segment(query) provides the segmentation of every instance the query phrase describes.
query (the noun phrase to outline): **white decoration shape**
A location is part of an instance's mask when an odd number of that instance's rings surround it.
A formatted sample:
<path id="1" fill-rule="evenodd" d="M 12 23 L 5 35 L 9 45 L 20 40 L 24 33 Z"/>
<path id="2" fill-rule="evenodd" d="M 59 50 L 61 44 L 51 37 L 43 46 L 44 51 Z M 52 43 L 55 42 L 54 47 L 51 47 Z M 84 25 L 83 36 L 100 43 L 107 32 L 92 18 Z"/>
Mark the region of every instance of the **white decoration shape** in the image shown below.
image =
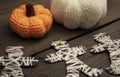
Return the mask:
<path id="1" fill-rule="evenodd" d="M 24 53 L 23 48 L 22 46 L 10 46 L 6 48 L 6 52 L 8 53 L 8 56 L 1 56 L 0 59 L 1 66 L 4 66 L 4 68 L 0 76 L 1 77 L 24 77 L 24 75 L 22 71 L 21 66 L 34 66 L 38 63 L 38 59 L 37 61 L 34 57 L 22 57 L 23 55 L 23 51 Z"/>
<path id="2" fill-rule="evenodd" d="M 110 66 L 106 68 L 106 72 L 107 71 L 112 74 L 116 75 L 120 74 L 120 39 L 115 40 L 111 40 L 110 36 L 105 33 L 100 33 L 96 35 L 94 35 L 94 40 L 98 42 L 98 45 L 93 46 L 93 48 L 89 51 L 92 53 L 97 53 L 102 52 L 107 50 L 109 52 L 111 61 L 111 65 Z"/>
<path id="3" fill-rule="evenodd" d="M 96 76 L 100 76 L 98 75 L 102 74 L 103 70 L 102 69 L 92 68 L 87 65 L 83 62 L 77 58 L 77 56 L 82 55 L 86 53 L 86 48 L 82 46 L 76 47 L 72 47 L 70 48 L 66 41 L 59 40 L 54 42 L 50 45 L 54 46 L 57 51 L 58 52 L 52 53 L 48 55 L 47 56 L 45 60 L 46 61 L 52 63 L 60 61 L 65 61 L 67 66 L 67 73 L 66 77 L 79 77 L 79 71 L 81 71 L 85 73 L 87 75 L 91 77 Z"/>

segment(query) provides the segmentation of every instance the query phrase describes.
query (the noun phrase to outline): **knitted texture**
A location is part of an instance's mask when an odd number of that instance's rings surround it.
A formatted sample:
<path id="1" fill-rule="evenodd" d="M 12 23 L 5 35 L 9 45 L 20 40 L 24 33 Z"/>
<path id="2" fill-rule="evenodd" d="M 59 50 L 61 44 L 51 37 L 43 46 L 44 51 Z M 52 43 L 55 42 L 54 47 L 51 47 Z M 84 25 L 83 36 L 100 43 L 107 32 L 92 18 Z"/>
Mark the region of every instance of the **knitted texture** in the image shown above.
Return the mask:
<path id="1" fill-rule="evenodd" d="M 25 5 L 22 5 L 14 10 L 13 11 L 10 18 L 10 23 L 12 30 L 21 36 L 21 37 L 26 38 L 31 38 L 29 37 L 38 38 L 43 37 L 46 33 L 47 32 L 49 31 L 52 25 L 53 20 L 51 12 L 47 9 L 45 8 L 41 5 L 35 5 L 33 6 L 35 14 L 35 16 L 27 17 L 26 14 L 26 10 Z"/>
<path id="2" fill-rule="evenodd" d="M 54 17 L 57 22 L 61 24 L 64 24 L 65 27 L 69 29 L 75 29 L 80 27 L 86 29 L 90 28 L 96 25 L 100 19 L 104 17 L 106 15 L 107 9 L 107 0 L 51 0 L 51 10 Z"/>

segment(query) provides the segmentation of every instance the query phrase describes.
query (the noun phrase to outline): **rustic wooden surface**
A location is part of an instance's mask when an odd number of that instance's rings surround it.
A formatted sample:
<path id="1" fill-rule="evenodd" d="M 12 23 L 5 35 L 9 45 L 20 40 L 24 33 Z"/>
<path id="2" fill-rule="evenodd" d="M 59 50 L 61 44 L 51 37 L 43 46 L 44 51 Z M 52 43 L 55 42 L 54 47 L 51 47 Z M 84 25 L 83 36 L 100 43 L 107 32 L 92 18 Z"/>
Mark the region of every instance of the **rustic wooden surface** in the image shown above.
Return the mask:
<path id="1" fill-rule="evenodd" d="M 48 0 L 11 0 L 13 1 L 7 0 L 2 0 L 4 1 L 0 1 L 0 46 L 1 44 L 0 51 L 0 56 L 5 55 L 5 48 L 12 45 L 14 46 L 21 45 L 25 47 L 25 56 L 29 56 L 31 55 L 37 57 L 41 56 L 40 57 L 44 58 L 46 54 L 49 54 L 50 52 L 54 52 L 54 50 L 50 48 L 50 42 L 56 40 L 61 39 L 69 41 L 70 45 L 72 46 L 76 46 L 83 45 L 89 49 L 91 46 L 95 44 L 95 43 L 92 39 L 92 35 L 93 35 L 100 32 L 105 32 L 109 34 L 114 38 L 112 39 L 116 39 L 120 38 L 120 0 L 108 0 L 108 12 L 105 18 L 100 21 L 95 27 L 88 30 L 84 30 L 80 29 L 74 30 L 75 31 L 68 30 L 62 26 L 63 25 L 57 24 L 54 20 L 53 26 L 50 31 L 50 32 L 46 34 L 46 36 L 42 38 L 37 40 L 35 39 L 23 39 L 17 35 L 12 32 L 9 25 L 9 18 L 12 11 L 15 8 L 22 4 L 32 3 L 35 4 L 41 4 L 45 6 L 46 8 L 50 8 L 50 1 Z M 46 73 L 51 77 L 65 77 L 66 73 L 65 64 L 64 62 L 54 63 L 56 64 L 50 64 L 46 63 L 42 60 L 40 60 L 39 64 L 37 67 L 33 68 L 27 68 L 23 69 L 24 73 L 26 76 L 27 77 L 46 77 L 45 74 Z M 104 68 L 108 66 L 110 62 L 109 59 L 108 53 L 106 52 L 95 55 L 91 54 L 88 51 L 88 53 L 84 55 L 79 57 L 79 59 L 80 59 L 92 67 Z M 118 76 L 111 75 L 106 72 L 104 72 L 104 74 L 100 76 L 103 77 L 120 77 Z M 88 77 L 82 73 L 80 73 L 80 77 Z"/>

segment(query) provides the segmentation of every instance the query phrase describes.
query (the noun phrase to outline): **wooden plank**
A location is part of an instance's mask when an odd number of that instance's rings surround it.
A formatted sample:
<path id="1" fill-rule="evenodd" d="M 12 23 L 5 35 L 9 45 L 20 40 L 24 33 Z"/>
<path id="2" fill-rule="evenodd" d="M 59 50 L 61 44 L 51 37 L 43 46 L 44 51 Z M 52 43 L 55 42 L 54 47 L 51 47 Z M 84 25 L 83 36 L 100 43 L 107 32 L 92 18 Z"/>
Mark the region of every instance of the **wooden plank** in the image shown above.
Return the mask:
<path id="1" fill-rule="evenodd" d="M 0 8 L 1 6 L 0 11 L 0 16 L 2 14 L 9 13 L 15 8 L 21 5 L 22 4 L 26 4 L 30 3 L 35 4 L 41 4 L 48 8 L 50 7 L 50 0 L 11 0 L 13 1 L 7 0 L 3 0 L 5 1 L 0 1 Z"/>
<path id="2" fill-rule="evenodd" d="M 65 77 L 66 73 L 66 69 L 65 64 L 66 63 L 62 62 L 51 64 L 45 62 L 42 60 L 44 59 L 40 60 L 39 65 L 37 67 L 33 68 L 24 69 L 24 73 L 29 77 L 40 77 L 42 75 L 41 72 L 47 73 L 51 76 L 49 77 Z M 88 49 L 94 45 L 97 44 L 93 41 L 92 37 L 93 35 L 101 32 L 105 32 L 109 34 L 110 34 L 113 39 L 119 39 L 120 37 L 120 25 L 119 27 L 120 23 L 120 19 L 119 21 L 110 25 L 109 26 L 99 30 L 93 32 L 86 35 L 82 37 L 80 37 L 69 42 L 69 43 L 71 47 L 75 46 L 79 46 L 82 45 L 88 48 Z M 110 65 L 109 57 L 107 52 L 104 52 L 99 54 L 93 55 L 95 54 L 90 54 L 88 50 L 88 54 L 87 52 L 85 55 L 79 57 L 79 59 L 86 63 L 87 64 L 92 67 L 93 67 L 101 68 L 106 69 L 104 68 Z M 55 52 L 55 50 L 51 49 L 49 50 L 37 55 L 36 57 L 45 58 L 45 57 L 47 54 Z M 117 76 L 112 75 L 108 74 L 105 70 L 102 76 L 101 74 L 101 77 L 119 77 Z M 82 73 L 80 73 L 80 77 L 89 77 L 87 76 Z M 32 72 L 35 71 L 37 72 Z"/>
<path id="3" fill-rule="evenodd" d="M 120 11 L 117 10 L 120 9 L 119 5 L 120 6 L 120 2 L 117 2 L 113 0 L 113 1 L 108 2 L 108 12 L 105 18 L 100 21 L 97 26 L 98 27 L 103 25 L 106 24 L 108 22 L 112 21 L 113 20 L 117 19 L 117 18 L 120 18 Z M 50 41 L 55 40 L 61 38 L 62 39 L 68 40 L 70 38 L 75 36 L 78 36 L 86 32 L 83 30 L 80 32 L 78 31 L 78 33 L 77 32 L 74 32 L 72 31 L 73 34 L 72 34 L 69 32 L 69 34 L 63 33 L 61 34 L 61 36 L 57 36 L 59 33 L 57 35 L 55 35 L 56 36 L 55 39 L 48 40 L 48 44 L 50 43 Z M 36 49 L 36 51 L 43 51 L 39 48 L 39 50 Z M 64 34 L 66 35 L 68 35 L 67 38 L 64 36 Z M 46 45 L 46 48 L 48 45 Z M 70 36 L 69 35 L 70 34 Z M 109 0 L 108 0 L 109 1 Z M 113 12 L 114 11 L 114 12 Z M 62 34 L 63 34 L 63 35 Z M 42 44 L 43 45 L 43 44 Z M 43 50 L 44 50 L 44 49 Z"/>
<path id="4" fill-rule="evenodd" d="M 19 45 L 20 45 L 24 46 L 26 51 L 25 54 L 25 55 L 29 55 L 35 53 L 39 51 L 41 51 L 49 47 L 50 42 L 54 40 L 61 39 L 59 38 L 66 40 L 75 36 L 77 36 L 85 32 L 85 30 L 78 29 L 78 30 L 71 31 L 66 29 L 60 25 L 54 22 L 53 25 L 52 29 L 51 30 L 46 36 L 42 38 L 37 40 L 35 39 L 23 39 L 15 34 L 13 33 L 12 32 L 9 25 L 9 20 L 10 12 L 6 12 L 4 15 L 4 13 L 0 15 L 0 20 L 2 23 L 0 25 L 0 30 L 1 28 L 0 33 L 1 33 L 0 36 L 1 37 L 0 40 L 1 47 L 0 51 L 1 49 L 1 53 L 0 55 L 4 55 L 5 54 L 4 50 L 7 46 L 16 45 L 14 46 Z M 120 11 L 117 9 L 120 9 L 119 4 L 118 2 L 110 1 L 112 2 L 107 2 L 109 3 L 108 8 L 108 13 L 106 17 L 97 25 L 97 27 L 109 22 L 120 17 L 119 16 Z M 16 5 L 14 7 L 12 2 L 9 3 L 6 3 L 6 5 L 7 7 L 16 8 L 16 6 L 20 5 L 21 2 L 23 3 L 27 0 L 19 0 L 17 3 L 17 1 L 13 3 Z M 40 3 L 43 3 L 44 6 L 48 6 L 49 0 L 41 0 Z M 1 12 L 7 11 L 7 9 L 3 9 Z M 31 2 L 33 0 L 29 1 Z M 19 1 L 21 1 L 20 4 Z M 6 1 L 8 2 L 8 0 Z M 16 3 L 18 4 L 15 4 Z"/>
<path id="5" fill-rule="evenodd" d="M 101 20 L 99 24 L 106 23 L 106 21 L 111 21 L 112 17 L 114 20 L 116 18 L 120 18 L 120 10 L 119 12 L 120 6 L 120 0 L 116 1 L 118 0 L 108 0 L 108 12 L 106 16 L 103 20 Z M 113 8 L 114 7 L 116 8 Z"/>

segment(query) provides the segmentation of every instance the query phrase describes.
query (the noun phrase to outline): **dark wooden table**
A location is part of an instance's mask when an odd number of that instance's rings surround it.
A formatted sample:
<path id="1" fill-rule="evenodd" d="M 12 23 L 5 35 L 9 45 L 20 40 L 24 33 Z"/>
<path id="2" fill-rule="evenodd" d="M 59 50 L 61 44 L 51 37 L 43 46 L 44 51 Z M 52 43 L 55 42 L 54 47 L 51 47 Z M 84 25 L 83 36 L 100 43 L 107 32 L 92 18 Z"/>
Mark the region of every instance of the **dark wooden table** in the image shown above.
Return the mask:
<path id="1" fill-rule="evenodd" d="M 73 31 L 67 29 L 58 24 L 54 21 L 53 26 L 49 33 L 44 37 L 40 39 L 36 40 L 37 39 L 24 39 L 13 33 L 10 28 L 9 22 L 9 18 L 12 11 L 15 8 L 22 4 L 32 3 L 35 4 L 41 4 L 48 8 L 50 7 L 50 1 L 48 0 L 2 0 L 4 1 L 0 1 L 0 56 L 5 55 L 5 48 L 8 46 L 16 46 L 21 45 L 25 47 L 25 56 L 32 56 L 44 58 L 45 56 L 47 56 L 45 55 L 55 51 L 50 47 L 51 40 L 52 41 L 61 39 L 66 40 L 67 40 L 71 46 L 77 46 L 82 45 L 86 46 L 88 49 L 93 46 L 92 45 L 96 44 L 92 39 L 92 37 L 93 35 L 101 32 L 105 32 L 111 35 L 112 38 L 113 36 L 113 39 L 119 39 L 120 37 L 120 0 L 108 0 L 108 12 L 105 18 L 100 21 L 94 28 L 87 30 L 78 29 Z M 44 74 L 46 73 L 51 77 L 65 77 L 66 73 L 66 69 L 65 64 L 64 62 L 54 63 L 56 64 L 51 64 L 45 63 L 41 58 L 40 61 L 37 67 L 33 68 L 23 68 L 24 73 L 26 76 L 27 77 L 48 77 Z M 84 55 L 79 57 L 79 59 L 80 59 L 92 67 L 96 67 L 105 69 L 108 65 L 110 65 L 109 57 L 107 52 L 104 52 L 100 54 L 95 55 L 91 54 L 88 51 L 88 53 Z M 120 77 L 120 76 L 116 76 L 108 74 L 105 70 L 102 76 L 101 74 L 101 77 Z M 87 77 L 87 76 L 80 72 L 80 77 Z"/>

